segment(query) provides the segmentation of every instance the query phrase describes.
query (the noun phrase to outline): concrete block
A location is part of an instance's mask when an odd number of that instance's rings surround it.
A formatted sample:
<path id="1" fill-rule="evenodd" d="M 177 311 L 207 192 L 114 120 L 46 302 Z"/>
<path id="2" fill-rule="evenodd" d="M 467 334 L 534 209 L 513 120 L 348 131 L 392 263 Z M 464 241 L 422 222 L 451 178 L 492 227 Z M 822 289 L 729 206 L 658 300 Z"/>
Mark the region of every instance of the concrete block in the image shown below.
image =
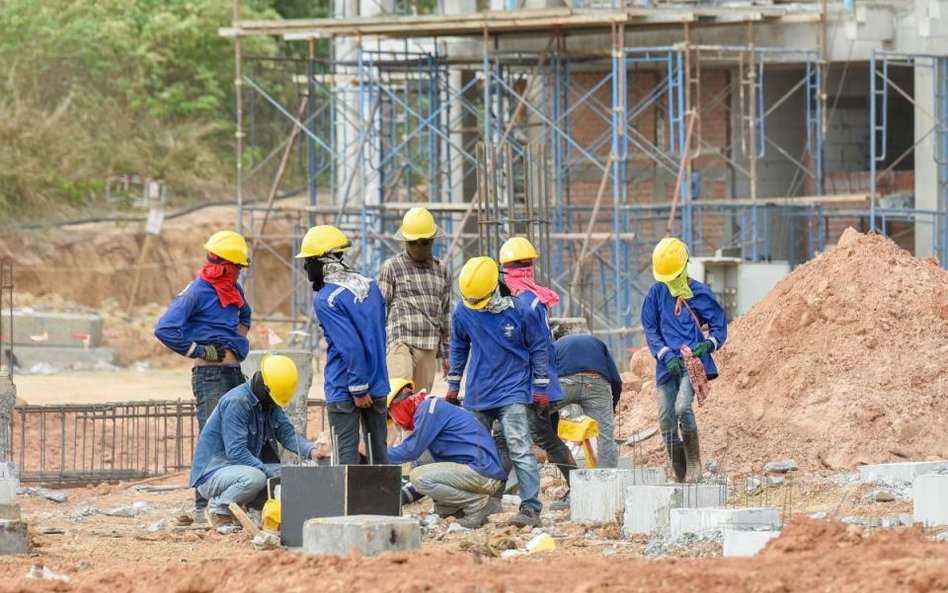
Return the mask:
<path id="1" fill-rule="evenodd" d="M 0 506 L 0 520 L 17 521 L 21 519 L 20 508 L 17 503 L 2 503 Z"/>
<path id="2" fill-rule="evenodd" d="M 84 348 L 86 340 L 89 347 L 101 347 L 103 322 L 100 316 L 93 314 L 81 314 L 42 312 L 27 310 L 14 310 L 12 314 L 12 341 L 15 347 L 15 353 L 19 356 L 19 345 L 29 345 L 53 347 Z M 4 328 L 9 328 L 10 316 L 5 312 L 3 318 Z"/>
<path id="3" fill-rule="evenodd" d="M 586 319 L 581 317 L 574 318 L 570 317 L 564 317 L 562 318 L 550 318 L 549 323 L 554 339 L 558 339 L 563 336 L 575 334 L 589 334 L 588 324 Z"/>
<path id="4" fill-rule="evenodd" d="M 21 521 L 9 520 L 0 520 L 0 555 L 5 554 L 14 554 L 25 553 L 29 551 L 29 541 L 27 524 Z"/>
<path id="5" fill-rule="evenodd" d="M 727 528 L 723 530 L 723 555 L 726 557 L 742 557 L 753 556 L 763 549 L 770 540 L 780 536 L 780 530 L 752 530 Z"/>
<path id="6" fill-rule="evenodd" d="M 69 347 L 41 346 L 28 345 L 19 345 L 14 347 L 14 355 L 21 370 L 27 371 L 36 364 L 45 363 L 62 370 L 77 365 L 93 367 L 101 361 L 110 364 L 114 364 L 116 359 L 116 351 L 112 348 L 101 347 L 88 349 Z"/>
<path id="7" fill-rule="evenodd" d="M 625 506 L 622 533 L 625 538 L 635 534 L 666 533 L 669 529 L 670 511 L 674 508 L 687 508 L 720 507 L 726 505 L 727 491 L 726 486 L 714 484 L 664 484 L 660 485 L 634 485 L 626 488 Z"/>
<path id="8" fill-rule="evenodd" d="M 11 504 L 16 502 L 16 494 L 18 486 L 18 480 L 14 477 L 6 477 L 4 478 L 0 478 L 0 504 Z"/>
<path id="9" fill-rule="evenodd" d="M 298 369 L 299 377 L 297 386 L 292 399 L 284 410 L 296 430 L 301 434 L 306 434 L 307 422 L 307 409 L 308 393 L 313 381 L 313 361 L 311 352 L 302 350 L 251 350 L 241 365 L 242 372 L 249 378 L 260 369 L 260 361 L 265 353 L 285 355 L 292 359 Z"/>
<path id="10" fill-rule="evenodd" d="M 333 517 L 310 519 L 303 525 L 303 553 L 315 555 L 345 555 L 354 550 L 366 557 L 392 551 L 402 551 L 419 548 L 421 541 L 420 525 L 416 518 L 367 515 L 355 515 L 347 517 Z"/>
<path id="11" fill-rule="evenodd" d="M 927 526 L 935 526 L 948 525 L 948 474 L 928 474 L 917 477 L 913 484 L 913 518 L 915 522 L 919 522 Z"/>
<path id="12" fill-rule="evenodd" d="M 687 533 L 699 533 L 730 528 L 776 528 L 780 526 L 780 516 L 779 509 L 775 507 L 757 507 L 735 508 L 713 507 L 709 508 L 677 508 L 670 511 L 670 522 L 669 537 L 674 540 Z"/>
<path id="13" fill-rule="evenodd" d="M 667 482 L 663 468 L 640 467 L 631 469 L 580 469 L 570 471 L 571 492 L 570 501 L 571 521 L 590 521 L 611 522 L 619 520 L 616 515 L 624 510 L 626 488 L 635 485 L 658 484 Z"/>
<path id="14" fill-rule="evenodd" d="M 891 481 L 912 482 L 920 475 L 940 470 L 948 470 L 948 460 L 919 462 L 906 462 L 883 464 L 864 465 L 858 469 L 862 480 L 867 482 L 884 481 Z"/>

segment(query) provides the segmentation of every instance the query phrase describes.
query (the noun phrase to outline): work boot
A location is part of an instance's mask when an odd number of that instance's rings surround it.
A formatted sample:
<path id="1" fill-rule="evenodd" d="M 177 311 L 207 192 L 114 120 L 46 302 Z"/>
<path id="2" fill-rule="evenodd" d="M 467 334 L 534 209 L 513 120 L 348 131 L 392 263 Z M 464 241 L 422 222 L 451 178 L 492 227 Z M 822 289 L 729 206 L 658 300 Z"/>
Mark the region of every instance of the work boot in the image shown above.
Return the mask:
<path id="1" fill-rule="evenodd" d="M 551 511 L 562 511 L 570 509 L 570 493 L 568 489 L 567 491 L 560 499 L 553 502 L 548 506 Z"/>
<path id="2" fill-rule="evenodd" d="M 521 507 L 518 513 L 510 519 L 510 524 L 520 528 L 528 526 L 533 527 L 539 527 L 541 523 L 539 512 L 525 507 Z"/>
<path id="3" fill-rule="evenodd" d="M 687 478 L 689 482 L 699 482 L 702 476 L 702 466 L 700 456 L 699 440 L 697 431 L 686 431 L 682 430 L 681 435 L 683 443 L 684 455 L 686 460 L 687 474 Z"/>
<path id="4" fill-rule="evenodd" d="M 446 507 L 438 504 L 434 504 L 432 510 L 433 513 L 438 515 L 443 518 L 454 517 L 460 519 L 466 515 L 462 509 L 455 507 Z"/>
<path id="5" fill-rule="evenodd" d="M 683 444 L 671 445 L 670 457 L 676 482 L 683 483 L 686 478 L 687 463 L 685 450 Z"/>
<path id="6" fill-rule="evenodd" d="M 488 501 L 486 507 L 488 516 L 493 514 L 500 513 L 504 513 L 502 502 L 503 501 L 499 498 L 491 496 L 492 497 L 488 497 Z"/>
<path id="7" fill-rule="evenodd" d="M 482 508 L 469 514 L 465 513 L 463 517 L 457 520 L 457 523 L 463 527 L 469 529 L 478 529 L 487 523 L 488 518 L 491 513 L 491 505 L 489 501 Z"/>

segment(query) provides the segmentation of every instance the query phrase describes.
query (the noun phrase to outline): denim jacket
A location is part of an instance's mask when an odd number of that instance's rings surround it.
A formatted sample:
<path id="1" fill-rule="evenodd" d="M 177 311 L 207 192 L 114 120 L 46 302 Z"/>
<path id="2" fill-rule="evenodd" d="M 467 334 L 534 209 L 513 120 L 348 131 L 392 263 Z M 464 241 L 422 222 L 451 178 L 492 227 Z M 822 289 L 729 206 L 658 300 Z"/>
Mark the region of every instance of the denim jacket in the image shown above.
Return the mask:
<path id="1" fill-rule="evenodd" d="M 310 456 L 313 446 L 304 436 L 297 434 L 281 407 L 275 406 L 268 412 L 264 410 L 252 391 L 249 382 L 236 387 L 223 396 L 217 405 L 200 434 L 192 464 L 189 485 L 193 487 L 205 476 L 223 467 L 235 465 L 251 466 L 264 472 L 268 478 L 276 476 L 276 471 L 260 461 L 264 447 L 267 443 L 277 452 L 277 443 L 305 458 Z"/>

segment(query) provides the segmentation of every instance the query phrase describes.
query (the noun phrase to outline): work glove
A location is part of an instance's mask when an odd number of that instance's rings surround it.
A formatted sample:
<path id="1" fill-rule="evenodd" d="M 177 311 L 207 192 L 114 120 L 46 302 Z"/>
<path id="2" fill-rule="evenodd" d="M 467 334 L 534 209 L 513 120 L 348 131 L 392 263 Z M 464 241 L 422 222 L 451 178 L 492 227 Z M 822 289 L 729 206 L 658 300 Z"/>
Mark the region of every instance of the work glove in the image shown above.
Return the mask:
<path id="1" fill-rule="evenodd" d="M 461 404 L 459 397 L 459 391 L 449 391 L 446 393 L 445 400 L 448 402 L 456 406 L 460 406 Z"/>
<path id="2" fill-rule="evenodd" d="M 692 351 L 693 354 L 698 357 L 701 357 L 714 351 L 714 345 L 712 341 L 708 340 L 704 340 L 697 345 Z"/>
<path id="3" fill-rule="evenodd" d="M 665 363 L 666 369 L 669 373 L 675 377 L 680 377 L 684 370 L 683 364 L 681 360 L 676 356 L 669 356 Z"/>
<path id="4" fill-rule="evenodd" d="M 223 362 L 225 355 L 225 349 L 223 345 L 219 344 L 209 344 L 203 345 L 199 358 L 209 362 Z"/>
<path id="5" fill-rule="evenodd" d="M 545 411 L 550 408 L 550 403 L 548 395 L 543 393 L 533 394 L 533 403 L 537 405 L 540 409 Z"/>

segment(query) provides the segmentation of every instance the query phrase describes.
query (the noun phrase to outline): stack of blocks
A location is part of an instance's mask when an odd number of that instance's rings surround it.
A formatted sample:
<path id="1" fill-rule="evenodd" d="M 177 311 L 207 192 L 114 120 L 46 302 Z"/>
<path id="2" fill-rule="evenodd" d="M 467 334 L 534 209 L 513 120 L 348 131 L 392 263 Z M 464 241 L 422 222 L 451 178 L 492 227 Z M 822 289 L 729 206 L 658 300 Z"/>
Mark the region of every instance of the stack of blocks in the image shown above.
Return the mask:
<path id="1" fill-rule="evenodd" d="M 20 510 L 16 500 L 16 495 L 18 484 L 18 480 L 11 464 L 0 463 L 0 554 L 9 554 L 26 553 L 28 549 L 28 531 L 26 523 L 20 520 Z"/>

